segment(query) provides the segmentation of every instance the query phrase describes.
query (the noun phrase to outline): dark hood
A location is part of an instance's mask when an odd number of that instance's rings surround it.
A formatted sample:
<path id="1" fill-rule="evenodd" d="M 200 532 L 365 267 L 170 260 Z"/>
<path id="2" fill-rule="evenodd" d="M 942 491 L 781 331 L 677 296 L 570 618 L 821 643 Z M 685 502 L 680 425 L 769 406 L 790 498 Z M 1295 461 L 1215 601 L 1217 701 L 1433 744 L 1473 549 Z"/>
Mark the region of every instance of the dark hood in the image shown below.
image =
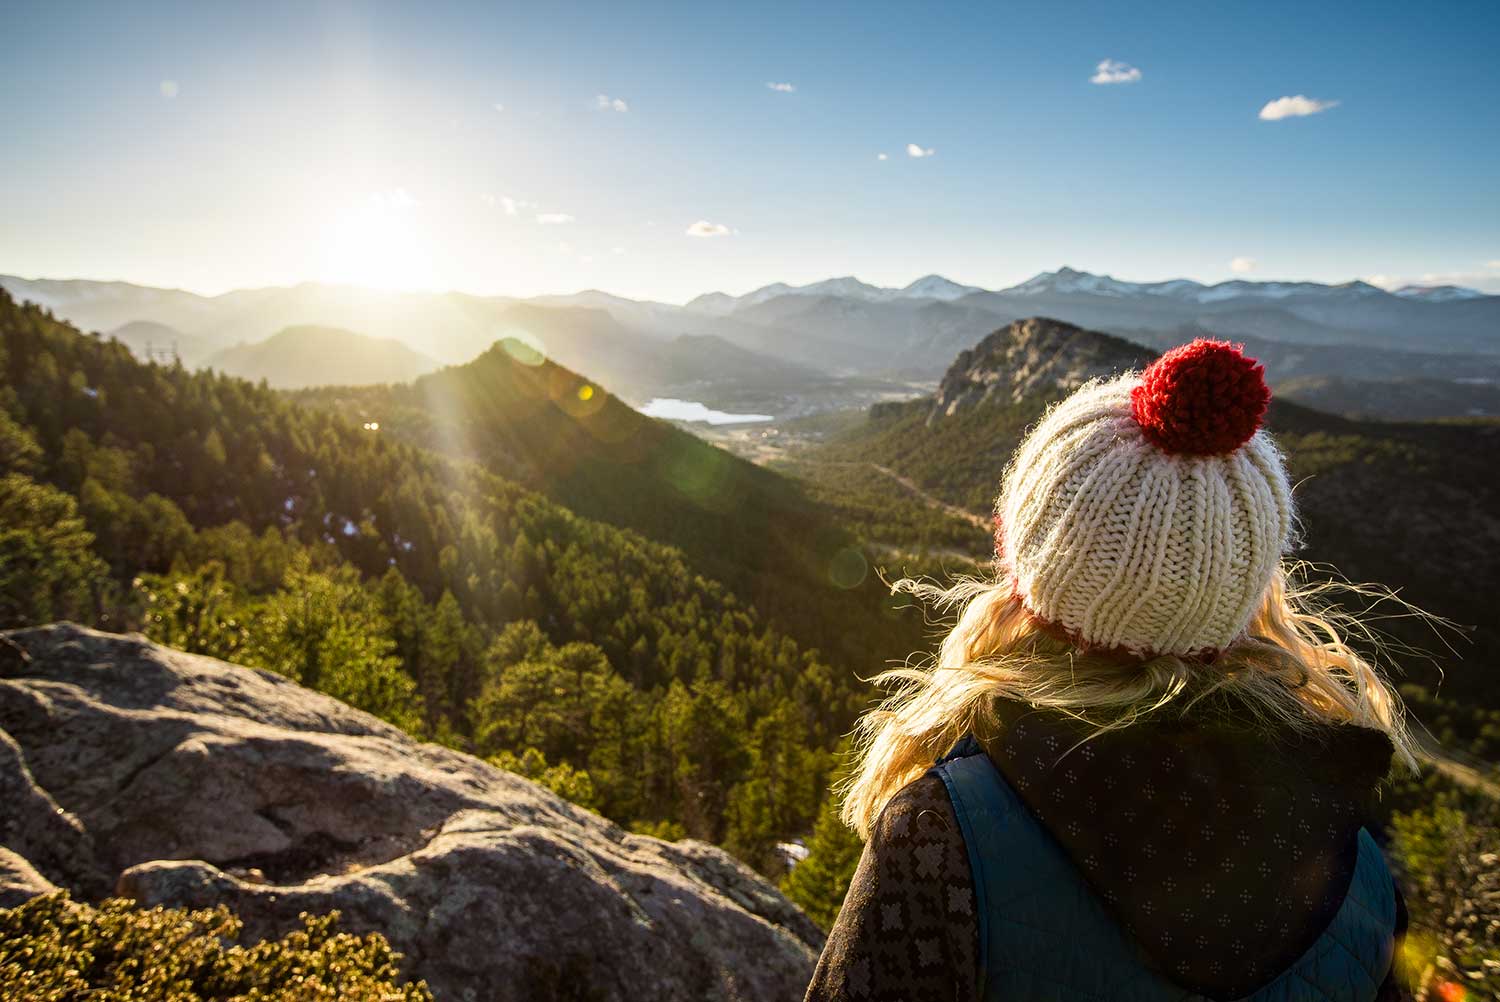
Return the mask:
<path id="1" fill-rule="evenodd" d="M 1320 936 L 1344 901 L 1357 856 L 1357 832 L 1368 816 L 1394 751 L 1388 736 L 1368 728 L 1329 725 L 1274 736 L 1207 714 L 1139 722 L 1081 743 L 1093 729 L 1063 715 L 1006 702 L 996 705 L 1002 727 L 981 742 L 1024 802 L 1061 845 L 1160 972 L 1183 987 L 1212 998 L 1242 998 L 1270 981 L 1299 957 Z"/>

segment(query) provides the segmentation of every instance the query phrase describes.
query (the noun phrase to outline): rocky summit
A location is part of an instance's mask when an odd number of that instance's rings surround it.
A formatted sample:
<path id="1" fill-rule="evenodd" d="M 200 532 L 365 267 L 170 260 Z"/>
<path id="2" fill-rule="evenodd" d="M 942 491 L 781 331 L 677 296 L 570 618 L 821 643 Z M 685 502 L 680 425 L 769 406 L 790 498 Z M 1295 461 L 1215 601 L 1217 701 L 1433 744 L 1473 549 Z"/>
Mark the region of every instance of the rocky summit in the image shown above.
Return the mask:
<path id="1" fill-rule="evenodd" d="M 991 334 L 974 347 L 960 353 L 940 383 L 929 421 L 951 416 L 982 403 L 1019 403 L 1029 397 L 1056 397 L 1067 393 L 1092 378 L 1112 375 L 1151 363 L 1154 353 L 1128 341 L 1043 317 L 1017 320 Z"/>
<path id="2" fill-rule="evenodd" d="M 667 842 L 631 833 L 521 778 L 454 750 L 417 741 L 373 717 L 275 675 L 165 648 L 144 640 L 62 624 L 0 634 L 0 908 L 59 887 L 89 899 L 119 893 L 148 906 L 228 906 L 244 920 L 248 937 L 276 936 L 299 927 L 297 913 L 339 910 L 350 932 L 380 931 L 405 955 L 406 974 L 426 979 L 439 1000 L 799 999 L 823 939 L 816 927 L 772 886 L 717 848 L 696 841 Z"/>

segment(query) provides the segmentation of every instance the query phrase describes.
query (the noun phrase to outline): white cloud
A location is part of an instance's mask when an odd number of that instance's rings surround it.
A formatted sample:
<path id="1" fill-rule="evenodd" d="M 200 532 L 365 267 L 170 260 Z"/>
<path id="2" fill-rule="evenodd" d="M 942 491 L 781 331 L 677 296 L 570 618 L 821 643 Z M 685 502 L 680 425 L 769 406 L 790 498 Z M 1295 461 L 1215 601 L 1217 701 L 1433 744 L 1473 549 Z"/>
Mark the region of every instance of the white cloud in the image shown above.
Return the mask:
<path id="1" fill-rule="evenodd" d="M 1245 275 L 1254 272 L 1259 265 L 1256 259 L 1244 256 L 1237 256 L 1231 260 L 1229 265 L 1230 269 L 1234 274 Z"/>
<path id="2" fill-rule="evenodd" d="M 493 109 L 497 112 L 503 113 L 505 111 L 505 107 L 503 103 L 497 103 L 492 104 Z"/>
<path id="3" fill-rule="evenodd" d="M 1139 81 L 1142 77 L 1142 73 L 1140 69 L 1124 62 L 1111 59 L 1104 59 L 1097 64 L 1095 73 L 1089 78 L 1091 83 L 1103 85 L 1131 83 Z"/>
<path id="4" fill-rule="evenodd" d="M 698 220 L 687 227 L 685 234 L 692 237 L 707 238 L 718 237 L 731 234 L 732 230 L 728 226 L 703 220 Z"/>
<path id="5" fill-rule="evenodd" d="M 792 83 L 786 82 L 767 82 L 766 86 L 773 91 L 788 93 L 795 92 L 796 88 Z"/>
<path id="6" fill-rule="evenodd" d="M 907 155 L 914 158 L 922 158 L 934 156 L 936 151 L 932 148 L 924 148 L 914 143 L 909 143 L 906 148 Z"/>
<path id="7" fill-rule="evenodd" d="M 625 248 L 619 246 L 611 247 L 611 254 L 618 256 L 626 254 Z"/>
<path id="8" fill-rule="evenodd" d="M 1267 103 L 1260 111 L 1258 116 L 1261 120 L 1272 121 L 1292 117 L 1301 117 L 1316 114 L 1334 108 L 1341 103 L 1336 100 L 1324 100 L 1314 99 L 1301 95 L 1282 97 Z"/>
<path id="9" fill-rule="evenodd" d="M 162 97 L 169 99 L 173 99 L 177 97 L 179 92 L 179 83 L 175 80 L 168 79 L 160 81 L 159 88 Z"/>
<path id="10" fill-rule="evenodd" d="M 883 152 L 876 154 L 876 159 L 879 161 L 885 161 L 889 159 L 887 154 Z"/>
<path id="11" fill-rule="evenodd" d="M 618 98 L 612 98 L 604 94 L 600 94 L 596 96 L 595 104 L 596 108 L 600 110 L 624 113 L 629 111 L 629 105 L 624 99 Z"/>
<path id="12" fill-rule="evenodd" d="M 576 220 L 572 214 L 553 212 L 548 213 L 540 213 L 536 214 L 535 219 L 538 224 L 547 225 L 559 225 L 572 223 Z"/>
<path id="13" fill-rule="evenodd" d="M 519 203 L 514 199 L 507 196 L 502 196 L 499 200 L 505 214 L 509 216 L 513 216 L 517 214 L 517 210 Z"/>

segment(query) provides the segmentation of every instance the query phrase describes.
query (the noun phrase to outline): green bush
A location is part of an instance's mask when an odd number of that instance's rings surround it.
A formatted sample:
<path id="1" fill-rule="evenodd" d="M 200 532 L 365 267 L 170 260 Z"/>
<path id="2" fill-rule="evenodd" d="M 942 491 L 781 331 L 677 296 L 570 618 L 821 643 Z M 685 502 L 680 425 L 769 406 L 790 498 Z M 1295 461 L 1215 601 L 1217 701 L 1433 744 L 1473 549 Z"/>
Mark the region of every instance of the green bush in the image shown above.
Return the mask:
<path id="1" fill-rule="evenodd" d="M 361 937 L 336 931 L 338 912 L 320 916 L 302 915 L 303 929 L 247 947 L 233 944 L 243 924 L 223 906 L 204 910 L 140 908 L 126 899 L 108 899 L 96 907 L 73 901 L 66 892 L 34 898 L 13 910 L 0 910 L 0 1002 L 222 1002 L 433 1002 L 425 983 L 399 984 L 399 956 L 378 933 Z"/>
<path id="2" fill-rule="evenodd" d="M 1500 811 L 1492 803 L 1471 811 L 1461 810 L 1440 798 L 1432 807 L 1397 815 L 1391 820 L 1391 845 L 1411 913 L 1410 930 L 1401 964 L 1417 999 L 1500 998 Z"/>
<path id="3" fill-rule="evenodd" d="M 824 930 L 831 929 L 839 913 L 850 882 L 863 852 L 863 844 L 856 834 L 839 819 L 836 801 L 831 798 L 825 806 L 807 843 L 808 856 L 794 867 L 781 882 L 781 890 Z"/>

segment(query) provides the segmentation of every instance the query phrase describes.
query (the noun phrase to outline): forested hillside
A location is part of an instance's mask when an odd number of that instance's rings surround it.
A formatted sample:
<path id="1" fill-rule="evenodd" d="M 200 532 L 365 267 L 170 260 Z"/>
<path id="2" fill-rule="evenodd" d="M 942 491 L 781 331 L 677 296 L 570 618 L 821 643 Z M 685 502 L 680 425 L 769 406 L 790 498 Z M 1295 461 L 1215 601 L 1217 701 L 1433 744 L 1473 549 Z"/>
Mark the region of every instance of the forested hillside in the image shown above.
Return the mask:
<path id="1" fill-rule="evenodd" d="M 897 619 L 884 589 L 869 571 L 856 537 L 790 479 L 733 456 L 670 424 L 644 417 L 596 383 L 542 358 L 521 342 L 505 340 L 468 365 L 449 368 L 409 384 L 309 390 L 294 398 L 362 424 L 379 423 L 381 432 L 447 455 L 476 460 L 491 472 L 544 494 L 579 514 L 636 531 L 679 548 L 694 570 L 722 583 L 791 634 L 834 655 L 836 662 L 866 674 L 890 659 L 903 657 L 922 641 L 917 618 Z"/>
<path id="2" fill-rule="evenodd" d="M 406 443 L 357 415 L 304 406 L 246 381 L 137 362 L 122 345 L 81 334 L 41 310 L 0 297 L 0 627 L 70 618 L 114 629 L 139 629 L 172 646 L 274 669 L 387 718 L 420 735 L 494 757 L 627 824 L 714 840 L 770 871 L 776 841 L 809 830 L 826 793 L 835 744 L 867 697 L 856 678 L 893 654 L 875 644 L 917 629 L 886 617 L 870 594 L 837 589 L 817 562 L 850 546 L 841 534 L 792 563 L 798 540 L 814 545 L 828 524 L 794 488 L 638 416 L 629 436 L 607 437 L 620 404 L 561 368 L 519 367 L 510 384 L 474 383 L 460 373 L 442 395 L 521 393 L 501 407 L 516 423 L 431 422 L 428 430 L 483 434 L 490 466 L 562 495 L 585 511 L 615 498 L 640 523 L 691 544 L 695 555 L 579 514 L 507 476 Z M 704 572 L 713 566 L 754 591 L 755 605 Z M 563 425 L 543 419 L 546 408 L 562 408 L 596 421 Z M 706 525 L 735 524 L 715 561 Z M 768 617 L 758 603 L 776 600 L 779 581 L 789 597 Z M 731 575 L 737 556 L 749 569 Z"/>

